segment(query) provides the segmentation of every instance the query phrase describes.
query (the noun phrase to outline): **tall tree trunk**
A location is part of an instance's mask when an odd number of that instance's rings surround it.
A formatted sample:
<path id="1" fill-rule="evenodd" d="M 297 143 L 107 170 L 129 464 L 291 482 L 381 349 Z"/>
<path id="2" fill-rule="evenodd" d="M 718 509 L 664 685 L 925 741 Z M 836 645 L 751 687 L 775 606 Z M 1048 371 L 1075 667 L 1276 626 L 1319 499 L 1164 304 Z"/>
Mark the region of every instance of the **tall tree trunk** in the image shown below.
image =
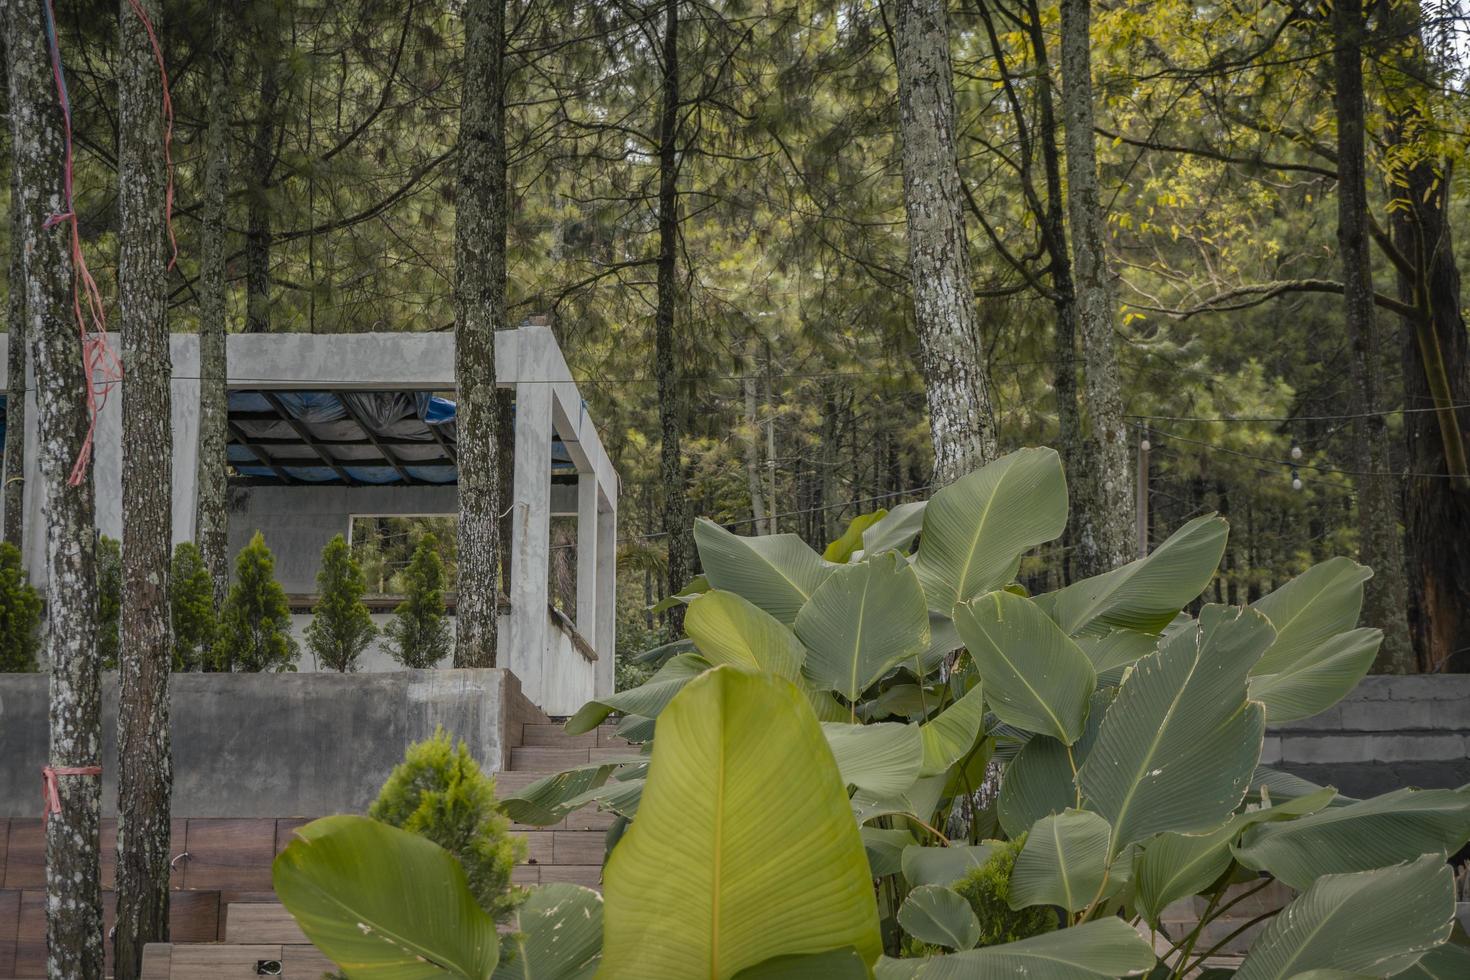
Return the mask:
<path id="1" fill-rule="evenodd" d="M 757 410 L 757 380 L 754 374 L 754 361 L 747 356 L 741 358 L 742 372 L 742 388 L 745 430 L 744 458 L 754 531 L 758 534 L 768 534 L 772 532 L 767 523 L 767 511 L 760 467 L 760 444 L 762 436 Z"/>
<path id="2" fill-rule="evenodd" d="M 7 387 L 3 465 L 0 469 L 4 518 L 3 541 L 23 549 L 27 342 L 22 237 L 23 219 L 21 204 L 23 194 L 18 156 L 12 148 L 10 164 L 10 244 L 7 307 Z M 10 52 L 7 44 L 5 54 L 9 105 L 15 105 L 17 100 L 13 74 L 10 70 Z M 24 136 L 16 132 L 17 113 L 11 112 L 11 148 Z"/>
<path id="3" fill-rule="evenodd" d="M 996 431 L 971 282 L 956 151 L 954 100 L 945 0 L 898 0 L 895 32 L 903 179 L 916 324 L 935 460 L 934 479 L 937 484 L 949 483 L 997 455 Z"/>
<path id="4" fill-rule="evenodd" d="M 270 297 L 270 270 L 272 239 L 272 211 L 269 199 L 276 154 L 278 100 L 280 93 L 280 52 L 279 5 L 275 0 L 268 0 L 274 11 L 256 19 L 263 35 L 257 40 L 256 56 L 259 66 L 259 83 L 255 125 L 251 143 L 251 162 L 247 203 L 247 224 L 245 246 L 246 281 L 246 331 L 253 333 L 269 332 L 271 328 Z"/>
<path id="5" fill-rule="evenodd" d="M 122 464 L 122 571 L 119 663 L 117 893 L 114 968 L 117 980 L 136 980 L 141 974 L 144 944 L 168 939 L 170 820 L 172 765 L 169 731 L 169 682 L 172 664 L 168 584 L 171 541 L 171 363 L 166 308 L 166 282 L 170 246 L 165 225 L 167 177 L 163 152 L 162 81 L 144 22 L 129 0 L 119 0 L 120 56 L 118 79 L 119 248 L 119 312 L 126 380 L 122 394 L 123 455 Z M 160 23 L 160 0 L 135 0 L 156 31 Z"/>
<path id="6" fill-rule="evenodd" d="M 1385 631 L 1377 662 L 1379 671 L 1407 674 L 1416 668 L 1406 613 L 1408 601 L 1399 524 L 1399 509 L 1384 416 L 1367 414 L 1381 409 L 1380 359 L 1372 277 L 1364 144 L 1364 105 L 1361 51 L 1365 27 L 1361 0 L 1336 0 L 1333 7 L 1335 96 L 1338 125 L 1338 241 L 1343 267 L 1345 319 L 1350 347 L 1351 384 L 1348 414 L 1354 415 L 1354 441 L 1356 451 L 1359 542 L 1359 560 L 1375 571 L 1365 595 L 1364 621 Z"/>
<path id="7" fill-rule="evenodd" d="M 50 665 L 49 766 L 64 771 L 55 776 L 59 809 L 46 824 L 46 851 L 48 975 L 54 980 L 101 979 L 104 965 L 100 879 L 100 777 L 65 770 L 97 768 L 102 760 L 100 674 L 95 642 L 94 495 L 90 477 L 71 487 L 67 479 L 85 439 L 88 424 L 81 343 L 71 309 L 70 222 L 43 227 L 51 213 L 66 208 L 64 182 L 65 148 L 61 116 L 47 48 L 42 5 L 34 0 L 5 0 L 7 37 L 15 80 L 11 107 L 18 138 L 14 146 L 22 191 L 20 245 L 25 256 L 24 280 L 27 327 L 37 387 L 37 459 L 46 520 L 47 608 L 46 652 Z"/>
<path id="8" fill-rule="evenodd" d="M 229 30 L 238 23 L 231 15 L 234 0 L 220 0 L 214 9 L 213 48 L 208 67 L 209 87 L 200 239 L 199 410 L 197 491 L 195 539 L 212 580 L 216 613 L 223 606 L 229 583 L 227 486 L 228 400 L 226 249 L 228 217 L 227 203 L 230 174 L 230 77 L 233 53 Z"/>
<path id="9" fill-rule="evenodd" d="M 1061 69 L 1068 183 L 1068 204 L 1073 250 L 1077 317 L 1084 363 L 1084 395 L 1089 435 L 1087 456 L 1092 465 L 1083 500 L 1073 493 L 1073 507 L 1091 514 L 1082 524 L 1092 535 L 1079 535 L 1076 557 L 1080 576 L 1096 575 L 1134 558 L 1134 477 L 1122 407 L 1122 389 L 1114 342 L 1114 304 L 1105 251 L 1105 233 L 1096 162 L 1090 56 L 1090 0 L 1061 0 Z"/>
<path id="10" fill-rule="evenodd" d="M 1470 489 L 1466 489 L 1464 433 L 1470 414 L 1463 406 L 1470 402 L 1470 341 L 1461 312 L 1460 279 L 1454 256 L 1452 230 L 1446 204 L 1452 166 L 1411 146 L 1431 138 L 1437 123 L 1426 116 L 1423 102 L 1408 92 L 1395 99 L 1391 93 L 1389 140 L 1409 145 L 1405 163 L 1391 174 L 1390 196 L 1405 203 L 1390 214 L 1392 240 L 1413 271 L 1399 269 L 1399 297 L 1419 311 L 1416 317 L 1403 319 L 1401 332 L 1405 406 L 1404 435 L 1409 476 L 1405 494 L 1406 543 L 1411 630 L 1423 670 L 1464 669 L 1470 642 L 1470 552 L 1448 528 L 1470 527 Z M 1417 4 L 1405 4 L 1386 20 L 1386 35 L 1401 45 L 1399 59 L 1411 79 L 1427 74 Z"/>
<path id="11" fill-rule="evenodd" d="M 454 663 L 456 667 L 494 667 L 497 661 L 497 605 L 500 528 L 499 402 L 496 389 L 495 333 L 505 320 L 506 242 L 508 199 L 504 96 L 504 0 L 470 0 L 464 7 L 465 38 L 464 73 L 459 142 L 455 232 L 456 375 L 459 398 L 457 419 L 460 516 L 458 526 L 459 570 Z"/>
<path id="12" fill-rule="evenodd" d="M 663 494 L 662 528 L 667 538 L 668 595 L 683 589 L 691 580 L 695 553 L 686 473 L 682 455 L 682 435 L 688 423 L 688 393 L 680 368 L 675 329 L 675 312 L 679 290 L 677 257 L 678 245 L 678 117 L 680 94 L 678 45 L 680 0 L 665 0 L 662 39 L 662 88 L 659 121 L 659 181 L 657 211 L 659 246 L 656 277 L 655 362 L 661 440 L 660 478 Z M 676 605 L 667 616 L 675 631 L 682 626 L 683 605 Z"/>

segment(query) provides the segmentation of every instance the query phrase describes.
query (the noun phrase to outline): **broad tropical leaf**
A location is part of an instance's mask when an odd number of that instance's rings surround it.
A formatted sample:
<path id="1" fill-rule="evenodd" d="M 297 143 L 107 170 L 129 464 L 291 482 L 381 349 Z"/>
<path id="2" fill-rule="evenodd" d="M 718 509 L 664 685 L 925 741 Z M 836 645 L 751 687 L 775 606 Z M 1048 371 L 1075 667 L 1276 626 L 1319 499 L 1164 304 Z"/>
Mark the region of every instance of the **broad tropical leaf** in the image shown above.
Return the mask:
<path id="1" fill-rule="evenodd" d="M 1110 691 L 1098 691 L 1091 697 L 1087 722 L 1083 735 L 1070 749 L 1048 736 L 1036 736 L 1027 741 L 1005 770 L 997 803 L 997 816 L 1008 837 L 1015 838 L 1028 831 L 1037 820 L 1080 805 L 1080 796 L 1075 781 L 1074 764 L 1080 768 L 1090 753 L 1113 698 Z"/>
<path id="2" fill-rule="evenodd" d="M 963 477 L 934 494 L 923 513 L 922 535 L 914 564 L 930 608 L 947 616 L 955 604 L 1004 586 L 1014 578 L 1021 556 L 1034 546 L 1054 539 L 1062 533 L 1068 516 L 1066 485 L 1059 456 L 1051 449 L 1026 448 L 1002 457 Z"/>
<path id="3" fill-rule="evenodd" d="M 777 956 L 816 953 L 851 944 L 870 963 L 880 952 L 877 910 L 863 846 L 833 756 L 804 696 L 793 684 L 779 678 L 721 667 L 690 683 L 663 712 L 638 816 L 613 851 L 604 870 L 605 934 L 602 970 L 606 976 L 654 980 L 725 979 Z"/>
<path id="4" fill-rule="evenodd" d="M 1337 975 L 1388 976 L 1410 968 L 1424 953 L 1442 944 L 1451 932 L 1455 909 L 1452 874 L 1442 853 L 1427 854 L 1407 864 L 1359 873 L 1322 876 L 1272 920 L 1256 941 L 1236 975 L 1239 980 L 1285 980 L 1313 971 L 1331 971 Z"/>
<path id="5" fill-rule="evenodd" d="M 1400 790 L 1341 807 L 1331 807 L 1290 822 L 1263 824 L 1246 833 L 1234 850 L 1237 859 L 1248 868 L 1267 871 L 1294 888 L 1302 889 L 1322 875 L 1385 867 L 1431 852 L 1454 853 L 1470 839 L 1470 792 L 1459 790 Z"/>
<path id="6" fill-rule="evenodd" d="M 1033 826 L 1015 863 L 1010 880 L 1009 903 L 1014 910 L 1034 905 L 1054 905 L 1071 912 L 1081 911 L 1098 897 L 1104 886 L 1111 828 L 1099 815 L 1087 811 L 1067 810 L 1061 814 L 1044 818 Z"/>
<path id="7" fill-rule="evenodd" d="M 743 598 L 731 592 L 712 590 L 692 601 L 686 613 L 685 629 L 711 666 L 725 664 L 772 673 L 790 680 L 796 680 L 806 651 L 791 629 Z"/>
<path id="8" fill-rule="evenodd" d="M 855 703 L 863 691 L 897 664 L 920 653 L 929 644 L 929 620 L 921 588 L 911 566 L 894 552 L 872 556 L 862 563 L 836 567 L 795 618 L 795 633 L 808 650 L 802 672 L 819 688 L 836 691 Z"/>
<path id="9" fill-rule="evenodd" d="M 868 859 L 872 877 L 877 878 L 901 872 L 903 853 L 906 848 L 916 845 L 911 833 L 904 829 L 890 829 L 862 826 L 860 832 Z"/>
<path id="10" fill-rule="evenodd" d="M 1261 659 L 1252 673 L 1275 674 L 1285 669 L 1326 641 L 1357 626 L 1363 600 L 1364 584 L 1372 575 L 1372 570 L 1345 557 L 1334 557 L 1312 567 L 1251 605 L 1270 620 L 1277 633 L 1276 641 Z"/>
<path id="11" fill-rule="evenodd" d="M 741 971 L 734 980 L 812 980 L 819 977 L 823 980 L 868 980 L 869 972 L 868 965 L 855 948 L 847 947 L 817 953 L 792 955 L 776 957 Z"/>
<path id="12" fill-rule="evenodd" d="M 878 796 L 901 794 L 908 790 L 919 776 L 924 757 L 924 743 L 919 726 L 897 723 L 883 723 L 868 725 L 827 722 L 822 727 L 844 782 Z"/>
<path id="13" fill-rule="evenodd" d="M 501 798 L 501 808 L 513 821 L 536 826 L 548 826 L 559 822 L 585 802 L 584 795 L 603 786 L 619 762 L 598 762 L 577 767 L 542 778 L 521 790 Z M 629 761 L 639 761 L 630 750 Z"/>
<path id="14" fill-rule="evenodd" d="M 1451 940 L 1429 951 L 1411 967 L 1394 976 L 1407 980 L 1462 980 L 1466 977 L 1470 977 L 1470 948 L 1455 944 Z"/>
<path id="15" fill-rule="evenodd" d="M 1111 917 L 1018 941 L 930 959 L 914 976 L 924 980 L 1013 980 L 1020 975 L 1032 980 L 1094 980 L 1099 977 L 1131 976 L 1147 971 L 1155 965 L 1155 957 L 1150 944 L 1122 919 Z"/>
<path id="16" fill-rule="evenodd" d="M 952 885 L 974 868 L 983 865 L 989 858 L 993 850 L 993 844 L 968 845 L 952 844 L 946 847 L 910 846 L 905 848 L 901 860 L 901 870 L 910 888 L 928 884 L 939 885 Z"/>
<path id="17" fill-rule="evenodd" d="M 737 536 L 707 519 L 698 519 L 693 534 L 710 587 L 736 593 L 785 624 L 794 623 L 797 613 L 836 566 L 825 561 L 795 534 L 781 534 L 752 537 Z"/>
<path id="18" fill-rule="evenodd" d="M 981 937 L 981 926 L 967 900 L 956 892 L 946 886 L 929 884 L 916 887 L 908 895 L 898 913 L 898 922 L 908 934 L 925 943 L 942 946 L 958 951 L 972 949 Z"/>
<path id="19" fill-rule="evenodd" d="M 884 517 L 863 532 L 862 546 L 865 554 L 877 554 L 892 550 L 907 554 L 915 538 L 921 530 L 927 501 L 916 501 L 897 505 L 886 513 Z"/>
<path id="20" fill-rule="evenodd" d="M 1157 833 L 1207 831 L 1217 826 L 1240 805 L 1260 756 L 1264 732 L 1263 710 L 1246 699 L 1246 673 L 1274 638 L 1274 631 L 1263 615 L 1241 607 L 1205 606 L 1198 623 L 1167 638 L 1158 652 L 1139 661 L 1121 688 L 1100 729 L 1098 737 L 1077 779 L 1084 798 L 1114 827 L 1111 854 Z"/>
<path id="21" fill-rule="evenodd" d="M 1215 516 L 1204 516 L 1188 522 L 1147 556 L 1109 572 L 1075 583 L 1038 600 L 1067 634 L 1106 627 L 1157 633 L 1170 623 L 1181 608 L 1197 597 L 1211 580 L 1223 554 L 1228 530 L 1225 520 Z"/>
<path id="22" fill-rule="evenodd" d="M 532 888 L 524 904 L 518 909 L 516 930 L 505 937 L 506 945 L 492 980 L 584 980 L 594 975 L 602 943 L 602 898 L 598 893 L 585 887 L 564 883 L 550 883 Z"/>
<path id="23" fill-rule="evenodd" d="M 1125 669 L 1143 657 L 1157 650 L 1160 640 L 1157 635 L 1124 629 L 1116 629 L 1101 635 L 1083 634 L 1075 637 L 1075 642 L 1088 658 L 1097 674 L 1099 685 L 1119 683 Z"/>
<path id="24" fill-rule="evenodd" d="M 694 654 L 681 654 L 672 658 L 646 682 L 638 687 L 622 691 L 588 702 L 571 717 L 564 727 L 569 734 L 579 734 L 592 731 L 615 711 L 631 716 L 655 719 L 672 698 L 691 680 L 708 670 L 711 665 L 701 656 Z"/>
<path id="25" fill-rule="evenodd" d="M 420 836 L 359 816 L 332 816 L 315 821 L 297 830 L 297 837 L 275 859 L 272 870 L 274 891 L 314 946 L 353 976 L 378 980 L 437 980 L 445 977 L 485 980 L 497 966 L 499 943 L 494 921 L 478 907 L 459 862 L 444 849 Z"/>
<path id="26" fill-rule="evenodd" d="M 1327 709 L 1347 695 L 1368 672 L 1381 644 L 1383 632 L 1375 628 L 1360 628 L 1333 636 L 1316 645 L 1274 673 L 1253 672 L 1249 683 L 1250 697 L 1264 705 L 1269 723 L 1275 724 L 1310 717 Z"/>
<path id="27" fill-rule="evenodd" d="M 981 684 L 977 684 L 933 719 L 920 727 L 923 749 L 923 762 L 922 775 L 936 775 L 945 771 L 973 748 L 984 727 L 985 708 L 984 693 Z"/>
<path id="28" fill-rule="evenodd" d="M 1001 590 L 955 606 L 954 622 L 981 676 L 987 702 L 1003 723 L 1052 737 L 1069 746 L 1082 735 L 1096 678 L 1089 660 L 1072 640 L 1029 600 Z"/>
<path id="29" fill-rule="evenodd" d="M 854 554 L 863 550 L 863 538 L 866 531 L 881 520 L 888 512 L 881 508 L 876 511 L 854 517 L 840 537 L 829 544 L 821 557 L 826 561 L 837 563 L 847 563 L 853 559 Z"/>
<path id="30" fill-rule="evenodd" d="M 855 790 L 849 802 L 858 823 L 863 824 L 880 816 L 901 815 L 913 816 L 927 823 L 931 820 L 948 782 L 944 775 L 931 777 L 921 777 L 905 793 L 890 795 L 877 795 L 864 790 Z"/>

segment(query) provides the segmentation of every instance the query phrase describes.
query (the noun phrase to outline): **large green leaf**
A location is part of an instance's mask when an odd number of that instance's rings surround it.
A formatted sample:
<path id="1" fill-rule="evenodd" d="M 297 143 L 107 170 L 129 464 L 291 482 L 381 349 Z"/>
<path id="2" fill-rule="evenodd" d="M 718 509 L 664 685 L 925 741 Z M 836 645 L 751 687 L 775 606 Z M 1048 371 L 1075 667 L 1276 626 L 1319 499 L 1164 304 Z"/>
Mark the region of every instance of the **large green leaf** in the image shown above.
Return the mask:
<path id="1" fill-rule="evenodd" d="M 868 980 L 869 968 L 860 953 L 851 946 L 819 953 L 790 955 L 776 957 L 741 971 L 734 980 L 813 980 L 818 977 L 824 980 Z"/>
<path id="2" fill-rule="evenodd" d="M 695 599 L 686 612 L 685 629 L 711 666 L 729 664 L 747 669 L 764 671 L 793 680 L 798 676 L 806 651 L 789 627 L 735 593 L 714 589 Z"/>
<path id="3" fill-rule="evenodd" d="M 1033 826 L 1015 863 L 1010 880 L 1009 903 L 1014 910 L 1036 905 L 1054 905 L 1071 912 L 1081 911 L 1098 897 L 1105 883 L 1111 827 L 1099 815 L 1087 811 L 1067 810 L 1061 814 L 1044 818 Z"/>
<path id="4" fill-rule="evenodd" d="M 980 673 L 988 704 L 1003 723 L 1050 736 L 1069 746 L 1081 736 L 1087 716 L 1088 702 L 1096 683 L 1096 675 L 1084 652 L 1029 600 L 1000 590 L 955 606 L 953 620 Z"/>
<path id="5" fill-rule="evenodd" d="M 916 501 L 897 505 L 886 513 L 884 517 L 863 532 L 862 546 L 865 553 L 871 555 L 893 550 L 907 553 L 921 529 L 927 501 Z"/>
<path id="6" fill-rule="evenodd" d="M 944 772 L 973 748 L 984 726 L 985 710 L 984 691 L 978 682 L 962 696 L 930 721 L 920 726 L 923 749 L 923 775 L 934 775 Z"/>
<path id="7" fill-rule="evenodd" d="M 928 884 L 916 887 L 908 894 L 896 917 L 905 932 L 924 943 L 941 946 L 958 951 L 972 949 L 981 937 L 981 926 L 968 901 L 952 889 L 941 885 Z"/>
<path id="8" fill-rule="evenodd" d="M 908 562 L 892 551 L 856 564 L 840 566 L 830 574 L 795 618 L 795 632 L 808 650 L 802 672 L 819 688 L 837 691 L 852 702 L 895 665 L 920 653 L 929 643 L 929 619 L 919 582 Z"/>
<path id="9" fill-rule="evenodd" d="M 1255 942 L 1236 975 L 1237 980 L 1286 980 L 1313 971 L 1332 971 L 1338 975 L 1389 976 L 1411 967 L 1426 952 L 1440 945 L 1451 933 L 1455 909 L 1452 875 L 1443 854 L 1427 854 L 1409 863 L 1372 871 L 1321 877 L 1270 922 Z"/>
<path id="10" fill-rule="evenodd" d="M 1430 950 L 1411 967 L 1395 975 L 1406 980 L 1463 980 L 1470 975 L 1470 949 L 1450 941 Z"/>
<path id="11" fill-rule="evenodd" d="M 993 850 L 994 844 L 967 845 L 952 844 L 944 847 L 912 845 L 905 848 L 901 858 L 901 868 L 905 879 L 912 888 L 927 884 L 949 885 L 963 877 L 973 869 L 986 863 Z"/>
<path id="12" fill-rule="evenodd" d="M 1276 672 L 1267 674 L 1253 673 L 1250 679 L 1250 697 L 1263 703 L 1270 723 L 1275 724 L 1307 718 L 1326 710 L 1349 693 L 1370 669 L 1382 640 L 1382 631 L 1375 628 L 1361 628 L 1342 633 L 1324 640 Z"/>
<path id="13" fill-rule="evenodd" d="M 868 725 L 827 722 L 821 725 L 844 782 L 876 795 L 901 794 L 910 788 L 919 776 L 924 757 L 924 744 L 919 726 L 899 723 L 883 723 Z"/>
<path id="14" fill-rule="evenodd" d="M 1205 831 L 1217 826 L 1241 803 L 1260 755 L 1264 732 L 1263 709 L 1246 699 L 1246 673 L 1274 638 L 1274 631 L 1263 615 L 1247 609 L 1206 605 L 1198 622 L 1166 639 L 1158 653 L 1140 659 L 1102 722 L 1098 738 L 1077 779 L 1084 798 L 1113 825 L 1112 853 L 1156 833 Z"/>
<path id="15" fill-rule="evenodd" d="M 877 911 L 863 844 L 832 754 L 803 694 L 783 679 L 721 667 L 690 683 L 662 713 L 639 814 L 610 856 L 604 872 L 605 934 L 602 971 L 607 975 L 655 980 L 723 979 L 777 956 L 821 952 L 850 944 L 872 963 L 880 952 Z"/>
<path id="16" fill-rule="evenodd" d="M 841 536 L 829 544 L 822 554 L 823 560 L 835 563 L 846 563 L 852 560 L 855 553 L 861 552 L 863 548 L 863 537 L 866 530 L 879 522 L 888 512 L 882 508 L 876 511 L 856 516 L 851 520 Z"/>
<path id="17" fill-rule="evenodd" d="M 276 858 L 271 872 L 275 892 L 310 941 L 352 977 L 370 980 L 436 980 L 447 977 L 484 980 L 496 969 L 499 945 L 495 922 L 478 907 L 459 862 L 445 850 L 424 838 L 360 816 L 332 816 L 307 824 Z"/>
<path id="18" fill-rule="evenodd" d="M 1345 557 L 1334 557 L 1312 567 L 1254 603 L 1252 607 L 1270 619 L 1277 633 L 1276 640 L 1257 665 L 1254 674 L 1273 674 L 1283 670 L 1327 640 L 1357 626 L 1363 600 L 1364 582 L 1372 576 L 1372 570 Z"/>
<path id="19" fill-rule="evenodd" d="M 654 719 L 680 690 L 691 680 L 709 669 L 709 662 L 697 654 L 681 654 L 672 658 L 646 682 L 638 687 L 618 692 L 588 702 L 567 721 L 564 729 L 570 734 L 580 734 L 594 730 L 615 710 L 626 715 Z"/>
<path id="20" fill-rule="evenodd" d="M 547 776 L 514 793 L 501 798 L 501 808 L 512 820 L 527 825 L 548 826 L 559 822 L 586 802 L 583 796 L 603 786 L 610 774 L 621 762 L 600 761 L 577 767 Z M 630 752 L 628 762 L 639 760 Z"/>
<path id="21" fill-rule="evenodd" d="M 862 826 L 860 832 L 868 859 L 873 879 L 901 872 L 903 853 L 906 848 L 916 845 L 913 836 L 907 829 L 890 829 Z"/>
<path id="22" fill-rule="evenodd" d="M 1158 635 L 1125 629 L 1116 629 L 1101 635 L 1081 634 L 1073 640 L 1088 658 L 1097 674 L 1099 685 L 1119 683 L 1125 669 L 1143 657 L 1156 651 L 1160 641 Z"/>
<path id="23" fill-rule="evenodd" d="M 1113 698 L 1111 691 L 1097 691 L 1090 700 L 1088 718 L 1083 735 L 1070 749 L 1055 739 L 1045 736 L 1036 736 L 1027 741 L 1005 770 L 997 803 L 997 815 L 1001 826 L 1009 837 L 1015 838 L 1028 831 L 1036 821 L 1079 805 L 1080 798 L 1075 781 L 1074 764 L 1080 768 L 1090 753 Z"/>
<path id="24" fill-rule="evenodd" d="M 518 909 L 516 929 L 505 938 L 506 946 L 492 980 L 585 980 L 595 973 L 602 943 L 602 898 L 598 893 L 585 887 L 564 883 L 551 883 L 532 888 L 524 904 Z"/>
<path id="25" fill-rule="evenodd" d="M 931 609 L 947 615 L 955 604 L 1001 587 L 1013 579 L 1021 556 L 1033 546 L 1055 539 L 1063 532 L 1067 517 L 1067 491 L 1060 459 L 1054 450 L 1028 447 L 1003 457 L 963 477 L 934 494 L 923 513 L 922 535 L 914 564 Z"/>
<path id="26" fill-rule="evenodd" d="M 737 536 L 709 520 L 701 518 L 695 522 L 694 536 L 704 570 L 711 587 L 736 593 L 785 624 L 794 623 L 797 613 L 837 565 L 826 562 L 795 534 L 781 534 L 752 537 Z"/>
<path id="27" fill-rule="evenodd" d="M 1325 809 L 1290 822 L 1263 824 L 1246 833 L 1234 850 L 1237 859 L 1248 868 L 1267 871 L 1294 888 L 1302 889 L 1322 875 L 1385 867 L 1431 852 L 1455 852 L 1470 839 L 1470 792 L 1459 790 L 1422 790 L 1402 789 L 1369 800 Z"/>
<path id="28" fill-rule="evenodd" d="M 1072 584 L 1039 600 L 1065 632 L 1073 635 L 1085 629 L 1118 628 L 1157 633 L 1170 623 L 1179 610 L 1196 598 L 1210 581 L 1223 554 L 1228 530 L 1225 520 L 1211 515 L 1193 519 L 1173 534 L 1149 555 L 1107 573 Z"/>
<path id="29" fill-rule="evenodd" d="M 1147 971 L 1156 964 L 1151 945 L 1122 919 L 1110 917 L 1018 941 L 930 959 L 914 976 L 926 980 L 1013 980 L 1018 976 L 1033 980 L 1094 980 L 1099 977 L 1131 976 Z"/>
<path id="30" fill-rule="evenodd" d="M 944 792 L 947 782 L 945 775 L 922 777 L 902 794 L 878 795 L 861 789 L 854 792 L 849 802 L 857 823 L 862 824 L 881 816 L 896 815 L 912 816 L 927 823 L 933 819 L 933 815 Z"/>

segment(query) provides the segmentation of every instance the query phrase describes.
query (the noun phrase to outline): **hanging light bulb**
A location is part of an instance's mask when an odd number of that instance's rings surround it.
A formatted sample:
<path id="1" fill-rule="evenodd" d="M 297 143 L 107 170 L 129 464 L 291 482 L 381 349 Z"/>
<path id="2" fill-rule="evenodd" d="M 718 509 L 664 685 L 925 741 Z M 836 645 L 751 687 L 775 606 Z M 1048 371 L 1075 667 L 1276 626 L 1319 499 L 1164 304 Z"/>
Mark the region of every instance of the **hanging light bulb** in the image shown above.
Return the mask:
<path id="1" fill-rule="evenodd" d="M 1149 452 L 1151 449 L 1151 442 L 1145 433 L 1142 439 L 1139 447 L 1142 452 Z"/>
<path id="2" fill-rule="evenodd" d="M 1298 469 L 1293 466 L 1291 484 L 1293 491 L 1300 491 L 1303 487 L 1303 482 L 1300 477 Z"/>
<path id="3" fill-rule="evenodd" d="M 1294 443 L 1293 444 L 1290 450 L 1290 458 L 1295 461 L 1300 459 L 1302 456 L 1302 450 L 1300 446 Z"/>

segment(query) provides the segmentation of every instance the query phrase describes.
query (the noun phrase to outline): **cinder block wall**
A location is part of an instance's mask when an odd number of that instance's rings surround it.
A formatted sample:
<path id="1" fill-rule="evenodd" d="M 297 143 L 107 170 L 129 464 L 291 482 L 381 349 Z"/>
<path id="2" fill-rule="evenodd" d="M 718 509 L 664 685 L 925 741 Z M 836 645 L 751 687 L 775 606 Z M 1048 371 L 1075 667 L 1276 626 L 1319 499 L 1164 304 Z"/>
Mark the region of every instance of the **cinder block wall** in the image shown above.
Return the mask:
<path id="1" fill-rule="evenodd" d="M 1261 762 L 1361 798 L 1408 786 L 1424 788 L 1451 788 L 1470 783 L 1470 674 L 1403 676 L 1371 676 L 1364 679 L 1347 698 L 1318 716 L 1270 729 Z"/>

